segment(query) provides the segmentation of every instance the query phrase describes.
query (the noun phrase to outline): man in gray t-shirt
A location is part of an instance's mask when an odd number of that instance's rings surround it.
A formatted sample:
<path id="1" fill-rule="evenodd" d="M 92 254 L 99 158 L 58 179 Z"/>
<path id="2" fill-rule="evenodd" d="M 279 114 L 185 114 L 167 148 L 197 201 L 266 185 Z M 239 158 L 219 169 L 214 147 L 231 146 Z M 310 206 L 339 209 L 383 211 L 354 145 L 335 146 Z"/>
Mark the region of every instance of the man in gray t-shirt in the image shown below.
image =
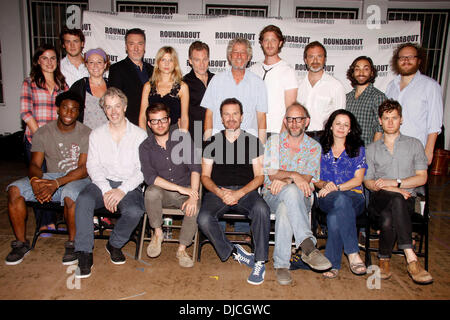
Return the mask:
<path id="1" fill-rule="evenodd" d="M 28 176 L 13 182 L 7 186 L 9 215 L 16 239 L 11 245 L 12 249 L 5 261 L 7 265 L 15 265 L 21 262 L 30 249 L 30 245 L 25 232 L 27 212 L 25 201 L 33 201 L 41 203 L 58 202 L 64 207 L 64 215 L 70 239 L 65 244 L 65 252 L 63 258 L 63 265 L 77 264 L 77 257 L 74 251 L 75 223 L 75 202 L 78 194 L 90 181 L 87 175 L 86 164 L 90 129 L 76 120 L 80 111 L 81 99 L 77 93 L 67 91 L 57 97 L 55 103 L 57 107 L 58 119 L 47 124 L 37 130 L 33 137 L 32 144 L 32 153 Z M 41 168 L 45 157 L 48 172 L 44 173 Z"/>
<path id="2" fill-rule="evenodd" d="M 380 105 L 378 110 L 379 120 L 384 132 L 382 138 L 367 146 L 366 157 L 368 168 L 364 182 L 366 187 L 371 191 L 369 206 L 370 217 L 379 222 L 380 230 L 379 246 L 380 274 L 382 279 L 389 279 L 392 274 L 389 269 L 390 259 L 395 242 L 398 241 L 398 248 L 403 250 L 408 264 L 407 270 L 414 282 L 422 284 L 432 283 L 433 279 L 429 273 L 421 267 L 414 252 L 412 242 L 412 226 L 410 214 L 414 209 L 415 188 L 422 186 L 427 182 L 427 158 L 421 142 L 416 138 L 405 136 L 400 133 L 400 127 L 402 120 L 402 108 L 396 100 L 387 100 Z"/>

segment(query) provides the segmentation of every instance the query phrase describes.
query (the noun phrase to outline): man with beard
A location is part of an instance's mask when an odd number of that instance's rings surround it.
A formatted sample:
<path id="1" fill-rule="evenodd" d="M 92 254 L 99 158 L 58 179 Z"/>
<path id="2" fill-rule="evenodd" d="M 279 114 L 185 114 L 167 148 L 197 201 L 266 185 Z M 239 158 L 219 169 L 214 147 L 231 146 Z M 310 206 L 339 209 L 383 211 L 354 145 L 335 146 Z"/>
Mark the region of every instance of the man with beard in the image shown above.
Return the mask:
<path id="1" fill-rule="evenodd" d="M 220 259 L 224 262 L 231 256 L 238 262 L 253 269 L 248 279 L 248 283 L 255 285 L 263 284 L 265 272 L 265 263 L 268 259 L 268 254 L 270 227 L 270 211 L 268 206 L 256 189 L 263 183 L 264 178 L 262 165 L 263 147 L 259 139 L 241 129 L 240 126 L 243 119 L 243 107 L 240 101 L 234 98 L 229 98 L 222 102 L 219 109 L 225 129 L 214 135 L 206 145 L 203 153 L 201 181 L 206 190 L 198 217 L 198 226 L 214 246 Z M 255 250 L 255 254 L 250 254 L 239 245 L 231 243 L 226 237 L 218 221 L 223 215 L 231 210 L 246 215 L 251 221 L 251 230 Z"/>
<path id="2" fill-rule="evenodd" d="M 227 58 L 231 68 L 214 76 L 210 82 L 200 105 L 206 108 L 204 130 L 205 128 L 204 139 L 205 140 L 224 129 L 219 109 L 222 102 L 228 98 L 233 97 L 241 101 L 244 115 L 241 127 L 249 133 L 258 137 L 264 144 L 266 132 L 267 94 L 265 85 L 261 78 L 245 68 L 252 57 L 252 50 L 250 42 L 246 39 L 240 38 L 235 38 L 228 43 L 227 50 Z"/>
<path id="3" fill-rule="evenodd" d="M 402 134 L 414 137 L 420 140 L 423 144 L 428 161 L 428 166 L 432 162 L 435 143 L 438 135 L 441 131 L 443 116 L 443 107 L 442 90 L 439 84 L 434 80 L 429 77 L 421 73 L 425 71 L 426 55 L 424 49 L 417 45 L 412 43 L 406 43 L 399 46 L 394 52 L 391 62 L 391 68 L 398 76 L 387 85 L 386 94 L 388 98 L 397 100 L 403 108 L 403 122 L 400 129 Z"/>
<path id="4" fill-rule="evenodd" d="M 303 58 L 308 70 L 307 76 L 299 82 L 297 101 L 307 108 L 311 116 L 310 123 L 306 133 L 318 141 L 323 131 L 324 125 L 330 114 L 335 110 L 345 108 L 345 91 L 343 86 L 340 81 L 324 72 L 324 68 L 326 61 L 327 53 L 325 48 L 319 41 L 315 41 L 308 44 L 305 48 Z"/>
<path id="5" fill-rule="evenodd" d="M 294 69 L 285 61 L 281 59 L 279 55 L 284 43 L 283 35 L 280 29 L 274 25 L 268 25 L 260 32 L 259 41 L 264 54 L 264 61 L 254 64 L 249 70 L 261 77 L 266 85 L 268 100 L 267 127 L 267 132 L 278 133 L 281 131 L 283 124 L 283 119 L 287 107 L 296 101 L 298 88 L 298 81 Z"/>
<path id="6" fill-rule="evenodd" d="M 382 133 L 382 129 L 378 120 L 378 107 L 386 98 L 385 94 L 373 86 L 377 75 L 377 71 L 371 58 L 366 56 L 360 56 L 354 60 L 347 71 L 347 79 L 350 80 L 351 84 L 354 89 L 346 94 L 346 109 L 354 114 L 362 130 L 362 138 L 366 146 L 381 137 Z"/>
<path id="7" fill-rule="evenodd" d="M 197 228 L 197 215 L 199 207 L 199 192 L 201 168 L 200 161 L 200 154 L 196 156 L 194 145 L 189 134 L 179 130 L 176 124 L 170 127 L 169 107 L 161 103 L 150 104 L 146 111 L 147 123 L 153 133 L 139 146 L 139 153 L 144 180 L 148 186 L 145 192 L 145 205 L 150 225 L 155 230 L 147 250 L 147 256 L 154 258 L 160 255 L 163 240 L 162 221 L 162 208 L 174 208 L 183 210 L 185 214 L 180 232 L 178 249 L 176 254 L 180 267 L 193 267 L 193 261 L 185 250 L 191 244 Z M 181 142 L 177 142 L 181 138 Z"/>
<path id="8" fill-rule="evenodd" d="M 284 123 L 287 130 L 278 135 L 271 135 L 266 144 L 264 159 L 264 167 L 265 179 L 262 193 L 272 212 L 276 212 L 275 229 L 275 246 L 273 256 L 277 280 L 280 285 L 289 285 L 292 281 L 289 270 L 291 253 L 292 237 L 294 236 L 297 249 L 301 248 L 302 252 L 301 259 L 313 269 L 321 271 L 331 268 L 331 262 L 315 247 L 317 242 L 311 230 L 308 215 L 310 209 L 311 181 L 319 181 L 321 153 L 321 145 L 316 141 L 303 133 L 308 124 L 310 119 L 307 109 L 297 102 L 287 108 Z"/>
<path id="9" fill-rule="evenodd" d="M 84 59 L 82 53 L 84 46 L 85 38 L 83 33 L 81 29 L 69 29 L 66 27 L 64 27 L 60 35 L 61 46 L 66 51 L 66 57 L 61 60 L 60 64 L 60 68 L 61 72 L 64 76 L 68 87 L 71 87 L 73 83 L 80 79 L 84 77 L 88 77 L 89 75 L 88 71 L 85 65 Z"/>

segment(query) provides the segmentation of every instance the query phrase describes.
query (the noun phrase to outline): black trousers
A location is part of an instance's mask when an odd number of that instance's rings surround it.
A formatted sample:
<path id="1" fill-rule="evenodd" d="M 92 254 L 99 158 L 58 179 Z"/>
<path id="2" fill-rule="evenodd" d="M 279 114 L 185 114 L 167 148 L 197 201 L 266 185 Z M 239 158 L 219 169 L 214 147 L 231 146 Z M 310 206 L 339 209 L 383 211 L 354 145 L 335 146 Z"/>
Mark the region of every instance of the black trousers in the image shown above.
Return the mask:
<path id="1" fill-rule="evenodd" d="M 396 239 L 398 242 L 398 248 L 402 250 L 412 248 L 412 227 L 411 216 L 414 212 L 415 198 L 411 197 L 406 200 L 400 193 L 382 190 L 376 192 L 372 192 L 370 196 L 369 207 L 369 214 L 371 219 L 377 222 L 380 228 L 379 249 L 378 258 L 390 258 Z"/>

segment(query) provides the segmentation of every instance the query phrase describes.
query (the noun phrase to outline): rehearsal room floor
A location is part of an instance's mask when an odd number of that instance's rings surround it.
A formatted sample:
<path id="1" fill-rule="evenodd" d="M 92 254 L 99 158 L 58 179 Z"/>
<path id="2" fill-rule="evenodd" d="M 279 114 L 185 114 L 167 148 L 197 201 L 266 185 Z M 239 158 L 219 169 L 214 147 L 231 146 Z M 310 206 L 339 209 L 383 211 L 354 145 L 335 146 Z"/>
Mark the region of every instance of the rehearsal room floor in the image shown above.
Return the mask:
<path id="1" fill-rule="evenodd" d="M 55 235 L 45 238 L 39 238 L 35 248 L 25 258 L 21 264 L 14 266 L 5 265 L 4 260 L 9 252 L 11 241 L 15 239 L 8 219 L 7 204 L 5 188 L 7 184 L 25 175 L 27 170 L 21 161 L 0 160 L 0 260 L 0 300 L 126 300 L 130 299 L 141 300 L 250 300 L 322 300 L 326 299 L 387 300 L 448 300 L 450 296 L 450 176 L 430 176 L 430 251 L 429 270 L 434 278 L 434 283 L 426 286 L 414 284 L 406 272 L 406 263 L 403 256 L 393 256 L 392 261 L 393 276 L 390 280 L 381 282 L 380 288 L 370 289 L 367 280 L 372 275 L 356 276 L 349 271 L 347 259 L 344 257 L 342 268 L 337 279 L 330 280 L 322 278 L 322 274 L 307 270 L 292 270 L 293 283 L 289 286 L 279 286 L 276 280 L 272 260 L 273 246 L 270 246 L 269 256 L 270 260 L 266 265 L 265 282 L 257 287 L 246 282 L 251 270 L 240 265 L 230 259 L 222 264 L 211 245 L 204 245 L 201 262 L 196 262 L 193 268 L 186 269 L 179 267 L 175 256 L 177 245 L 173 243 L 163 243 L 161 256 L 153 260 L 145 255 L 146 242 L 142 259 L 138 261 L 134 259 L 135 244 L 131 242 L 126 245 L 123 250 L 127 258 L 126 264 L 118 266 L 111 263 L 105 248 L 106 240 L 95 240 L 94 257 L 94 264 L 91 277 L 77 283 L 73 278 L 73 269 L 63 266 L 61 262 L 66 235 Z M 27 223 L 27 236 L 31 241 L 35 222 L 34 215 L 30 210 Z M 373 252 L 372 258 L 374 265 L 379 262 Z M 192 253 L 192 247 L 187 250 Z"/>

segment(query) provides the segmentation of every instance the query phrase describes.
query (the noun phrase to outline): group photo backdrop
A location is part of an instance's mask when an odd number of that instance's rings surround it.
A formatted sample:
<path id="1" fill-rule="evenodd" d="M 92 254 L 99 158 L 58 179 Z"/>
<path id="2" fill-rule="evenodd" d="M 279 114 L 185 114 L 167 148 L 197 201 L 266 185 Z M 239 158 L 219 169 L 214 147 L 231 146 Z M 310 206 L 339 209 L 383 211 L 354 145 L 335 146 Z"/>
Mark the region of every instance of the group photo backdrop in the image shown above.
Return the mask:
<path id="1" fill-rule="evenodd" d="M 348 93 L 352 88 L 346 77 L 346 71 L 355 58 L 362 55 L 371 57 L 379 73 L 374 86 L 384 92 L 388 83 L 393 79 L 394 75 L 391 70 L 390 63 L 393 51 L 399 44 L 407 42 L 420 43 L 420 22 L 393 21 L 383 22 L 378 26 L 367 26 L 365 20 L 316 20 L 242 17 L 238 16 L 219 17 L 199 15 L 162 15 L 131 13 L 107 13 L 87 11 L 83 12 L 82 29 L 85 36 L 85 51 L 99 47 L 105 50 L 111 58 L 111 64 L 126 58 L 124 35 L 128 29 L 137 28 L 144 29 L 146 36 L 146 51 L 144 59 L 153 65 L 156 52 L 163 46 L 171 46 L 176 49 L 183 75 L 190 71 L 188 60 L 188 47 L 194 41 L 199 40 L 207 43 L 210 48 L 210 71 L 216 74 L 228 68 L 226 49 L 228 42 L 235 37 L 241 37 L 249 40 L 253 50 L 253 56 L 249 65 L 263 60 L 264 56 L 258 41 L 260 31 L 266 26 L 272 24 L 278 26 L 285 37 L 285 43 L 279 56 L 286 61 L 295 69 L 299 80 L 306 76 L 307 70 L 303 60 L 304 46 L 313 41 L 319 41 L 327 48 L 326 72 L 340 80 Z"/>

